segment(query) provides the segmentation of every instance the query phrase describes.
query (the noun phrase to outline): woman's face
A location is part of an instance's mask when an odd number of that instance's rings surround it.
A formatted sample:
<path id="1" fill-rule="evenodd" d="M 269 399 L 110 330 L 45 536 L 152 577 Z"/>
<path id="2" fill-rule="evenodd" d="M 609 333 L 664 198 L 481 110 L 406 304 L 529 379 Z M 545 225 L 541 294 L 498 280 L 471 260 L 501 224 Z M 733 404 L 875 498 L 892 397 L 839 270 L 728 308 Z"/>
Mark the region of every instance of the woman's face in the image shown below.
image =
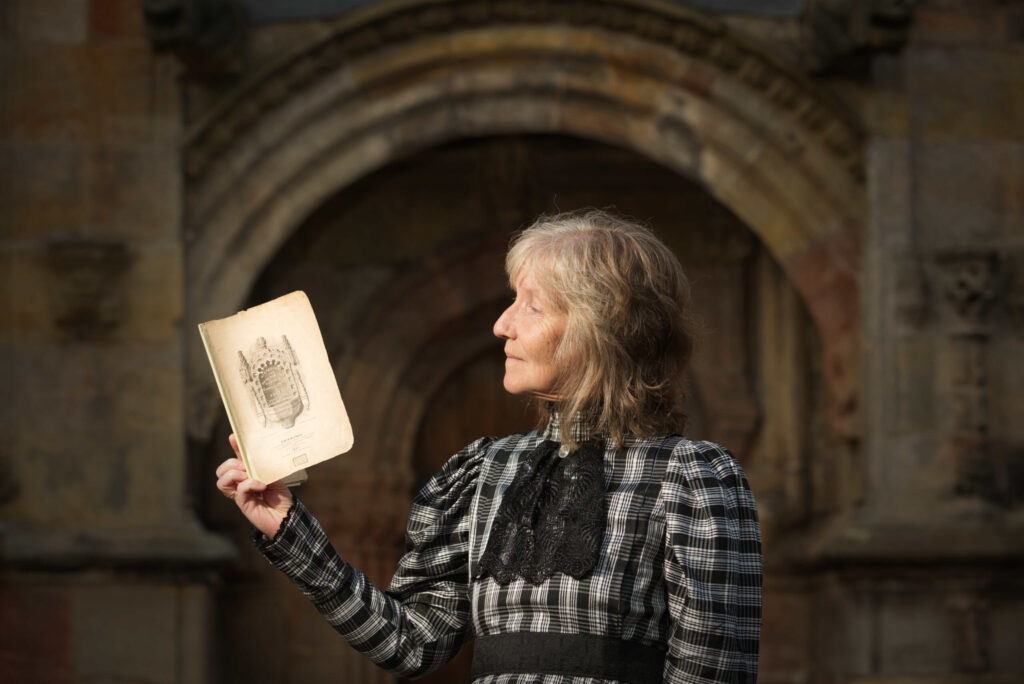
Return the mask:
<path id="1" fill-rule="evenodd" d="M 568 317 L 565 313 L 558 311 L 533 278 L 529 267 L 523 267 L 514 281 L 515 299 L 494 324 L 493 332 L 496 336 L 505 340 L 504 350 L 506 355 L 504 383 L 505 390 L 513 394 L 530 394 L 543 399 L 556 399 L 556 385 L 561 372 L 555 362 L 555 353 L 566 329 Z"/>

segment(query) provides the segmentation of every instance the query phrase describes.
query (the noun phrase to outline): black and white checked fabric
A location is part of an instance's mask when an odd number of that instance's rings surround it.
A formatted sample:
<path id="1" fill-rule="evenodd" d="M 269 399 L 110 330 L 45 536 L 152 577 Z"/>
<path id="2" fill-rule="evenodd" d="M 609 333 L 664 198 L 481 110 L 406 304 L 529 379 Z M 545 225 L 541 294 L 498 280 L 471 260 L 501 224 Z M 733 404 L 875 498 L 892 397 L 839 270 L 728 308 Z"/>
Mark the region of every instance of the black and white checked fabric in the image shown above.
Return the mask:
<path id="1" fill-rule="evenodd" d="M 287 574 L 352 646 L 389 671 L 410 678 L 436 669 L 453 657 L 465 641 L 476 636 L 527 631 L 601 635 L 667 646 L 663 682 L 755 682 L 761 614 L 761 541 L 754 499 L 738 463 L 724 448 L 709 442 L 693 442 L 677 435 L 630 440 L 619 450 L 609 442 L 605 452 L 606 533 L 595 571 L 578 580 L 560 573 L 535 586 L 519 578 L 502 587 L 489 577 L 470 581 L 486 543 L 488 531 L 503 496 L 514 478 L 519 460 L 544 439 L 560 439 L 557 416 L 544 432 L 523 433 L 500 439 L 480 439 L 459 452 L 428 482 L 415 499 L 407 528 L 407 550 L 387 591 L 378 590 L 336 554 L 319 524 L 300 502 L 274 541 L 257 532 L 252 539 L 273 565 Z M 600 680 L 554 675 L 510 674 L 477 678 L 474 684 L 593 684 Z"/>

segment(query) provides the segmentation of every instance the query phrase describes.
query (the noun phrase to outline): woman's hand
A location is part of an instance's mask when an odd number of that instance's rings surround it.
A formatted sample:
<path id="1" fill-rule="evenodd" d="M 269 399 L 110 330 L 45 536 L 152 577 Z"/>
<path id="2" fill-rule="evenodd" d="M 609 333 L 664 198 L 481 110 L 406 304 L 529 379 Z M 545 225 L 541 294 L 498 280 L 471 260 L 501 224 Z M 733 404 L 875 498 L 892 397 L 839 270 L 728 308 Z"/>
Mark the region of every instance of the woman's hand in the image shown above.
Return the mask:
<path id="1" fill-rule="evenodd" d="M 217 469 L 217 488 L 227 497 L 233 499 L 246 518 L 259 530 L 268 537 L 274 538 L 294 500 L 287 486 L 279 482 L 268 485 L 250 478 L 240 457 L 236 436 L 232 433 L 229 437 L 229 442 L 237 457 L 226 460 Z"/>

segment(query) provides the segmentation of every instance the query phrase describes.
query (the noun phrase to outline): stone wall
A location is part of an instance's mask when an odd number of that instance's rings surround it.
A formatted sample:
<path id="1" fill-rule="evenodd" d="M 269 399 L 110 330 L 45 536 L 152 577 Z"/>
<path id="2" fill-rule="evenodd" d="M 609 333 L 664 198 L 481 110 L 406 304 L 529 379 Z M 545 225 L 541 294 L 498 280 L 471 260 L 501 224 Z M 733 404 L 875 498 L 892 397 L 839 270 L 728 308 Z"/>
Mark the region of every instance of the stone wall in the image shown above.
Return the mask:
<path id="1" fill-rule="evenodd" d="M 834 672 L 881 681 L 910 676 L 959 677 L 966 681 L 1011 681 L 1022 676 L 1015 649 L 1024 634 L 1020 614 L 1024 599 L 1020 570 L 1024 548 L 1024 443 L 1021 439 L 1020 385 L 1022 341 L 1019 314 L 1024 218 L 1021 199 L 1024 195 L 1024 54 L 1021 50 L 1023 10 L 1016 2 L 924 2 L 918 7 L 905 50 L 897 54 L 876 56 L 872 62 L 864 116 L 869 128 L 869 229 L 866 242 L 865 310 L 866 499 L 854 523 L 823 545 L 825 556 L 834 560 L 826 591 L 845 620 L 822 619 L 836 630 L 829 640 L 846 644 L 846 659 L 831 665 Z"/>
<path id="2" fill-rule="evenodd" d="M 922 0 L 919 4 L 809 0 L 799 18 L 692 13 L 683 2 L 525 3 L 452 0 L 452 11 L 421 11 L 418 0 L 381 4 L 339 19 L 235 28 L 222 51 L 206 55 L 193 44 L 173 55 L 153 50 L 181 27 L 145 24 L 144 3 L 133 0 L 13 0 L 0 4 L 0 488 L 0 681 L 232 682 L 232 670 L 215 652 L 267 612 L 285 614 L 290 644 L 269 670 L 274 682 L 288 679 L 288 658 L 308 656 L 332 637 L 280 579 L 269 593 L 219 584 L 253 568 L 251 554 L 224 570 L 245 536 L 230 513 L 204 498 L 206 460 L 223 454 L 216 401 L 195 351 L 194 322 L 243 304 L 307 219 L 360 179 L 432 147 L 485 135 L 567 134 L 632 150 L 699 185 L 739 219 L 773 259 L 750 319 L 762 343 L 756 363 L 823 382 L 795 394 L 776 384 L 728 403 L 739 436 L 755 414 L 765 417 L 754 443 L 777 445 L 759 472 L 767 523 L 764 682 L 1012 682 L 1024 676 L 1017 649 L 1024 636 L 1024 274 L 1024 8 L 995 0 Z M 385 580 L 420 435 L 381 406 L 430 416 L 426 400 L 406 387 L 443 387 L 443 368 L 395 378 L 361 363 L 390 353 L 408 363 L 416 348 L 382 330 L 422 331 L 426 309 L 412 295 L 376 318 L 382 328 L 363 337 L 365 350 L 337 349 L 338 370 L 364 396 L 384 382 L 389 391 L 365 407 L 364 445 L 403 454 L 399 473 L 345 472 L 349 482 L 391 497 L 386 518 L 332 531 L 336 539 L 375 538 L 355 553 L 376 581 Z M 502 288 L 498 278 L 475 290 L 453 287 L 444 314 L 468 324 L 473 304 Z M 412 273 L 482 274 L 482 264 L 451 235 L 450 262 Z M 380 677 L 344 654 L 337 661 L 307 660 L 309 682 L 338 675 L 329 662 L 343 662 L 350 682 Z M 814 403 L 822 418 L 809 435 L 795 435 L 796 403 Z M 812 329 L 805 346 L 791 335 L 806 310 Z M 422 281 L 396 279 L 386 291 L 394 295 Z"/>
<path id="3" fill-rule="evenodd" d="M 25 0 L 0 5 L 0 249 L 0 374 L 3 386 L 0 410 L 0 551 L 3 575 L 0 602 L 0 680 L 49 682 L 94 681 L 180 682 L 205 680 L 210 616 L 208 564 L 231 553 L 227 545 L 204 531 L 187 507 L 182 329 L 184 299 L 181 227 L 181 91 L 176 60 L 155 56 L 145 35 L 140 3 L 122 0 L 42 3 Z"/>

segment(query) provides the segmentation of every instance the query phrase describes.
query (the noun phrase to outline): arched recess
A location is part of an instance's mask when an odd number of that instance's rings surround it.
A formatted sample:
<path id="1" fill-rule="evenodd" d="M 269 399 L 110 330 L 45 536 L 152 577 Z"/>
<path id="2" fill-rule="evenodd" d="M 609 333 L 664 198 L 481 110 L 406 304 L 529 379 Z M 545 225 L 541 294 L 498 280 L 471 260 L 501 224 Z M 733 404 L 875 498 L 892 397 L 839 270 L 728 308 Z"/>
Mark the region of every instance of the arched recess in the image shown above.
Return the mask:
<path id="1" fill-rule="evenodd" d="M 856 435 L 857 345 L 860 240 L 865 214 L 861 133 L 843 110 L 798 74 L 742 40 L 705 15 L 668 3 L 646 0 L 507 3 L 496 0 L 402 0 L 351 13 L 321 42 L 305 47 L 251 80 L 191 132 L 186 147 L 187 314 L 193 322 L 219 317 L 242 306 L 255 278 L 292 232 L 323 200 L 367 173 L 418 150 L 461 138 L 510 133 L 557 133 L 591 139 L 634 150 L 700 183 L 758 234 L 802 295 L 823 340 L 832 429 L 849 437 Z M 204 439 L 216 413 L 202 351 L 195 340 L 189 354 L 190 434 Z M 341 373 L 370 372 L 360 363 Z"/>

